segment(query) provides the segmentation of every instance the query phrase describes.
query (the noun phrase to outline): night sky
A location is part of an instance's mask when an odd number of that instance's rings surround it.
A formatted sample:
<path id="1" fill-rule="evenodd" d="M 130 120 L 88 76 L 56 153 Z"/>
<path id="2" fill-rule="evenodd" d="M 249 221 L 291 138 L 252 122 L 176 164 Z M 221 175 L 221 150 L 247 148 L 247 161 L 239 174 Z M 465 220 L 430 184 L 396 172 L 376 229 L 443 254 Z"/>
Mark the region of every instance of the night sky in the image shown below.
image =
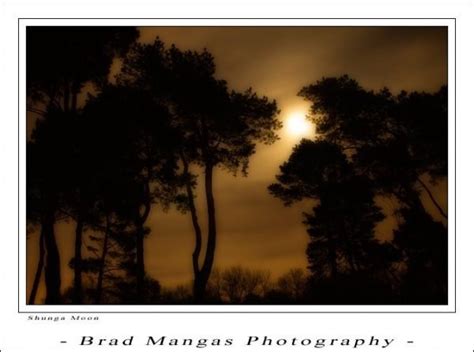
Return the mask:
<path id="1" fill-rule="evenodd" d="M 292 116 L 304 116 L 309 105 L 296 95 L 301 87 L 325 77 L 347 74 L 358 81 L 364 88 L 379 89 L 386 86 L 395 94 L 402 89 L 413 90 L 435 91 L 447 82 L 447 29 L 438 27 L 201 27 L 147 27 L 140 30 L 140 42 L 152 42 L 157 35 L 167 45 L 175 44 L 181 49 L 201 50 L 206 47 L 215 57 L 218 78 L 227 80 L 231 89 L 242 90 L 251 87 L 260 94 L 276 99 L 281 112 L 279 116 L 285 126 L 279 132 L 280 140 L 270 146 L 258 146 L 256 155 L 251 158 L 248 177 L 239 176 L 235 177 L 222 170 L 216 171 L 214 188 L 218 231 L 215 267 L 223 268 L 234 265 L 270 270 L 274 278 L 294 267 L 307 267 L 305 252 L 308 237 L 302 222 L 302 211 L 310 207 L 312 203 L 298 204 L 288 208 L 268 193 L 267 186 L 273 182 L 279 165 L 288 158 L 292 147 L 303 137 L 311 137 L 309 131 L 299 134 L 290 132 L 287 121 Z M 152 210 L 147 226 L 152 229 L 145 246 L 146 271 L 165 286 L 189 283 L 192 278 L 191 255 L 194 243 L 194 235 L 189 214 L 181 214 L 173 209 L 165 213 L 157 207 Z M 74 226 L 73 222 L 56 224 L 56 234 L 61 253 L 63 288 L 70 286 L 72 272 L 67 266 L 73 252 Z M 31 233 L 28 242 L 28 293 L 37 261 L 37 233 Z M 377 227 L 379 239 L 390 239 L 395 220 L 390 217 Z M 204 193 L 202 187 L 198 187 L 197 192 L 201 226 L 206 234 Z M 434 194 L 446 210 L 447 197 L 446 184 L 438 184 Z M 394 210 L 394 204 L 389 200 L 379 200 L 388 215 Z M 112 66 L 111 80 L 121 65 L 117 59 Z M 42 299 L 44 292 L 42 288 L 38 298 Z M 433 216 L 438 220 L 437 213 L 432 211 Z M 431 203 L 424 202 L 429 209 Z"/>

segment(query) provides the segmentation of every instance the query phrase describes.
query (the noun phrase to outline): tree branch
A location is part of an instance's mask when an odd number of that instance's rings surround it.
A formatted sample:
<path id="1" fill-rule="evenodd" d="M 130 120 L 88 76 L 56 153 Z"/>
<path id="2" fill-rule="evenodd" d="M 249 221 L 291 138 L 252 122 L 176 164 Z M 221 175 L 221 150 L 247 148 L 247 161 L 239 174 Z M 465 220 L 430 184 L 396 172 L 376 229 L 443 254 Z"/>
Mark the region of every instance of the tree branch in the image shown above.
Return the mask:
<path id="1" fill-rule="evenodd" d="M 425 190 L 433 203 L 443 217 L 447 219 L 448 218 L 446 214 L 441 207 L 434 197 L 427 185 L 418 177 L 417 180 Z"/>

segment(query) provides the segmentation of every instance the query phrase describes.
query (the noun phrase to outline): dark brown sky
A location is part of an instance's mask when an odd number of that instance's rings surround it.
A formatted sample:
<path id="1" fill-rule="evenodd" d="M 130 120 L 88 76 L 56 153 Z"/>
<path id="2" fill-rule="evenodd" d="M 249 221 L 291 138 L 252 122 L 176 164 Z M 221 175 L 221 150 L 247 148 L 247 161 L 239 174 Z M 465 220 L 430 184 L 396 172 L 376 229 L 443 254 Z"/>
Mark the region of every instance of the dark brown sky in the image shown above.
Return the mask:
<path id="1" fill-rule="evenodd" d="M 208 49 L 215 57 L 218 78 L 226 79 L 232 89 L 242 90 L 250 86 L 260 93 L 276 99 L 281 110 L 280 117 L 283 122 L 293 113 L 303 114 L 308 105 L 295 95 L 300 88 L 325 76 L 348 74 L 359 81 L 366 88 L 378 89 L 386 86 L 394 92 L 404 89 L 434 91 L 447 82 L 447 30 L 440 27 L 223 27 L 148 27 L 141 29 L 141 42 L 152 42 L 157 35 L 168 45 L 174 43 L 181 49 Z M 218 170 L 215 179 L 215 197 L 217 205 L 218 229 L 216 267 L 239 265 L 270 270 L 275 277 L 293 267 L 306 267 L 305 251 L 307 238 L 301 215 L 304 204 L 285 209 L 280 201 L 270 196 L 266 188 L 272 182 L 280 164 L 288 157 L 293 145 L 298 142 L 299 137 L 289 134 L 285 126 L 280 132 L 281 139 L 272 146 L 260 146 L 251 161 L 248 178 L 232 176 Z M 146 266 L 148 272 L 166 286 L 184 283 L 192 279 L 191 255 L 193 248 L 193 231 L 189 215 L 170 211 L 166 214 L 154 208 L 147 225 L 153 230 L 146 244 Z M 73 224 L 58 224 L 57 236 L 61 246 L 64 287 L 70 283 L 71 274 L 67 264 L 73 253 Z M 28 242 L 28 268 L 33 268 L 36 262 L 37 238 L 33 235 Z M 390 229 L 393 219 L 388 219 L 379 229 L 379 238 L 390 238 Z M 201 225 L 205 229 L 202 189 L 198 188 L 198 199 L 201 215 Z M 445 207 L 446 203 L 445 184 L 437 187 L 436 195 Z M 34 273 L 28 270 L 28 291 Z M 384 202 L 386 211 L 391 211 L 390 202 Z M 116 61 L 113 69 L 120 67 Z"/>

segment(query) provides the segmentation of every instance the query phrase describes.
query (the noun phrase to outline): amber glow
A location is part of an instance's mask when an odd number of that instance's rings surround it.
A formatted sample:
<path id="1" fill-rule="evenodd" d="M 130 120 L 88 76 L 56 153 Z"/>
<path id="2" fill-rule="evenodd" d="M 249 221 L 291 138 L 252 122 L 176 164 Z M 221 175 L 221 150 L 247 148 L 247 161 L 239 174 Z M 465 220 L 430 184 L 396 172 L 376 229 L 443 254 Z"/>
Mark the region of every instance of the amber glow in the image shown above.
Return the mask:
<path id="1" fill-rule="evenodd" d="M 299 112 L 294 112 L 290 114 L 285 122 L 285 127 L 288 134 L 292 137 L 299 138 L 310 137 L 313 133 L 313 126 L 307 119 L 303 111 L 297 111 Z"/>

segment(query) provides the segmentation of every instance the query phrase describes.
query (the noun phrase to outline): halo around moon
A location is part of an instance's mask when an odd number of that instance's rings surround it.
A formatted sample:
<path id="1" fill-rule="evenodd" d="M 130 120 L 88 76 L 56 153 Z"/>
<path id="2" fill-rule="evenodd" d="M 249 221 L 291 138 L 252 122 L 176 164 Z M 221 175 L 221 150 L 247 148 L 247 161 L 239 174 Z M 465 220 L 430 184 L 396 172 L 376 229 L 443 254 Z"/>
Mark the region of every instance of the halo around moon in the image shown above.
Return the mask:
<path id="1" fill-rule="evenodd" d="M 284 123 L 285 128 L 286 132 L 290 137 L 297 138 L 301 138 L 310 137 L 314 135 L 314 126 L 307 120 L 304 112 L 292 112 L 287 118 Z"/>

